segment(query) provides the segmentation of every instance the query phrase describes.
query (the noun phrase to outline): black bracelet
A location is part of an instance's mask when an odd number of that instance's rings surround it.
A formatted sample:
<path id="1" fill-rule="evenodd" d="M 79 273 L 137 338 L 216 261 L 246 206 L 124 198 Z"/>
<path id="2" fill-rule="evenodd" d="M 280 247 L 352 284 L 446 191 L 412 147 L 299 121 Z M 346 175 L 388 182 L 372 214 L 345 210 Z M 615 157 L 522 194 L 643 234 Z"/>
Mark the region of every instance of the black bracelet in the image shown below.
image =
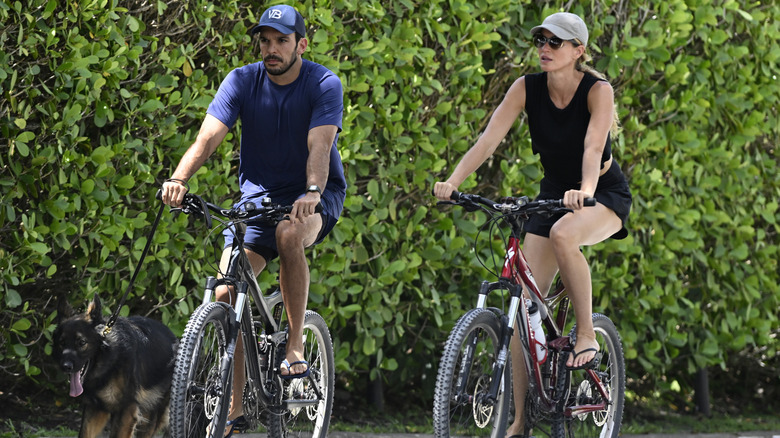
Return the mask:
<path id="1" fill-rule="evenodd" d="M 177 178 L 169 178 L 164 181 L 166 182 L 177 182 L 184 186 L 187 190 L 189 193 L 190 189 L 190 188 L 187 181 L 182 180 Z"/>

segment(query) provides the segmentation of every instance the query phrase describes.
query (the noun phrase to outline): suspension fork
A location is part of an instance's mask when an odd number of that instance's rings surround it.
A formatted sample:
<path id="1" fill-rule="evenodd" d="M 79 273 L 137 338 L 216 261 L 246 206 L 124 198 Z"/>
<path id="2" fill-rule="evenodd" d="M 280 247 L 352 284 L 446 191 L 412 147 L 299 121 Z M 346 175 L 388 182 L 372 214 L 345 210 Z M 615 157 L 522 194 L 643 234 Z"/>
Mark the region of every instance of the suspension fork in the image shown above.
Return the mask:
<path id="1" fill-rule="evenodd" d="M 220 381 L 229 385 L 232 380 L 232 375 L 235 362 L 235 352 L 237 345 L 238 338 L 241 334 L 240 329 L 240 323 L 241 319 L 240 313 L 234 318 L 228 318 L 227 323 L 227 340 L 226 351 L 220 359 Z M 222 279 L 218 280 L 210 276 L 207 280 L 207 289 L 204 298 L 209 297 L 213 291 L 213 289 L 221 284 L 226 284 Z M 246 295 L 246 283 L 239 283 L 237 288 L 240 295 Z M 229 389 L 222 387 L 218 391 L 226 391 Z M 219 303 L 225 306 L 230 306 L 226 303 Z"/>
<path id="2" fill-rule="evenodd" d="M 501 345 L 497 359 L 494 364 L 493 373 L 487 399 L 491 404 L 497 401 L 499 389 L 503 383 L 504 372 L 507 364 L 510 351 L 510 344 L 514 331 L 516 316 L 519 310 L 522 299 L 522 286 L 515 284 L 508 284 L 504 281 L 500 281 L 501 285 L 509 289 L 511 297 L 508 314 L 501 317 Z"/>
<path id="3" fill-rule="evenodd" d="M 247 284 L 244 282 L 240 282 L 236 288 L 238 292 L 234 315 L 235 315 L 233 319 L 228 320 L 229 327 L 228 338 L 229 342 L 227 351 L 231 359 L 234 357 L 235 349 L 237 345 L 238 337 L 241 336 L 241 326 L 242 316 L 246 299 Z"/>

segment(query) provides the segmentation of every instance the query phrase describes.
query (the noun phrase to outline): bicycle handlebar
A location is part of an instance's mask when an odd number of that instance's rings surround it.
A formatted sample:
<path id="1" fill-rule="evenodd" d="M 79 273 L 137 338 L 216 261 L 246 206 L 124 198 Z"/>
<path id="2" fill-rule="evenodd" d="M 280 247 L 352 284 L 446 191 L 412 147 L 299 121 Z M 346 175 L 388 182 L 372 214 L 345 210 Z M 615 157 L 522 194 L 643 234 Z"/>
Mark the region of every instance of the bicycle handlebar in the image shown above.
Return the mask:
<path id="1" fill-rule="evenodd" d="M 454 190 L 450 197 L 455 203 L 470 209 L 482 208 L 506 214 L 514 214 L 528 217 L 533 214 L 553 214 L 561 212 L 572 212 L 572 210 L 566 207 L 562 199 L 552 200 L 543 200 L 529 201 L 527 196 L 517 197 L 511 197 L 503 198 L 501 203 L 478 195 L 462 193 Z M 587 207 L 596 206 L 596 199 L 591 197 L 584 200 L 583 204 Z"/>
<path id="2" fill-rule="evenodd" d="M 246 201 L 235 206 L 229 209 L 225 209 L 215 204 L 206 201 L 198 195 L 187 193 L 184 196 L 181 206 L 171 210 L 189 214 L 200 215 L 204 216 L 208 227 L 211 228 L 212 224 L 211 217 L 211 212 L 233 221 L 246 221 L 254 219 L 274 225 L 281 221 L 286 219 L 288 214 L 291 213 L 293 206 L 274 203 L 270 198 L 262 198 L 260 207 L 253 201 Z M 323 209 L 321 202 L 315 209 L 315 213 L 321 213 Z M 157 191 L 156 199 L 161 199 L 161 191 Z"/>

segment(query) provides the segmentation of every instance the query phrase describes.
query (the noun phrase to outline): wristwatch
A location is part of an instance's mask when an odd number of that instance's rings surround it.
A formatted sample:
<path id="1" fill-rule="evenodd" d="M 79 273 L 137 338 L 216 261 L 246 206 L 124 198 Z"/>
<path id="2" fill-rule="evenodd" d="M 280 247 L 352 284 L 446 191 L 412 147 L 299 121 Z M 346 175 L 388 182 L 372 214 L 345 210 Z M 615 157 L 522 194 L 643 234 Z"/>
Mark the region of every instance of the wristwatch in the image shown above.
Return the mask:
<path id="1" fill-rule="evenodd" d="M 320 196 L 322 195 L 322 191 L 320 187 L 317 185 L 310 185 L 306 190 L 307 194 L 309 192 L 316 192 L 320 194 Z"/>

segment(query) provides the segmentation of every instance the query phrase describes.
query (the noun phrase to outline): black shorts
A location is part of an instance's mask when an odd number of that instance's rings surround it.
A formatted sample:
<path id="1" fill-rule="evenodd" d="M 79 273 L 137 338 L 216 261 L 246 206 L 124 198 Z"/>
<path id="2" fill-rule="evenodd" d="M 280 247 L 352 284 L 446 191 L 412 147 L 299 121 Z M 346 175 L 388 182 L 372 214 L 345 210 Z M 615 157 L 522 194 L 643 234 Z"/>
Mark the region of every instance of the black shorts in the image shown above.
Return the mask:
<path id="1" fill-rule="evenodd" d="M 278 256 L 278 249 L 276 243 L 276 226 L 271 226 L 263 225 L 256 221 L 248 221 L 246 233 L 244 241 L 244 246 L 263 257 L 268 262 L 274 259 Z M 321 203 L 323 206 L 323 210 L 320 214 L 322 218 L 322 226 L 313 245 L 320 244 L 335 226 L 342 211 L 345 197 L 345 193 L 325 190 L 321 197 Z M 233 237 L 232 232 L 226 228 L 223 233 L 225 240 L 224 248 L 228 248 L 232 245 Z M 292 198 L 288 199 L 282 199 L 277 201 L 282 204 L 291 204 L 298 198 Z"/>
<path id="2" fill-rule="evenodd" d="M 625 176 L 614 158 L 610 169 L 603 175 L 599 179 L 595 195 L 597 201 L 614 211 L 621 220 L 623 227 L 616 233 L 610 237 L 618 240 L 627 237 L 628 232 L 625 226 L 629 215 L 632 202 L 632 196 Z M 533 214 L 525 226 L 526 232 L 548 238 L 552 227 L 566 212 L 548 217 Z M 536 199 L 562 199 L 566 191 L 579 188 L 579 184 L 573 185 L 561 184 L 544 177 L 540 184 L 540 193 Z"/>

